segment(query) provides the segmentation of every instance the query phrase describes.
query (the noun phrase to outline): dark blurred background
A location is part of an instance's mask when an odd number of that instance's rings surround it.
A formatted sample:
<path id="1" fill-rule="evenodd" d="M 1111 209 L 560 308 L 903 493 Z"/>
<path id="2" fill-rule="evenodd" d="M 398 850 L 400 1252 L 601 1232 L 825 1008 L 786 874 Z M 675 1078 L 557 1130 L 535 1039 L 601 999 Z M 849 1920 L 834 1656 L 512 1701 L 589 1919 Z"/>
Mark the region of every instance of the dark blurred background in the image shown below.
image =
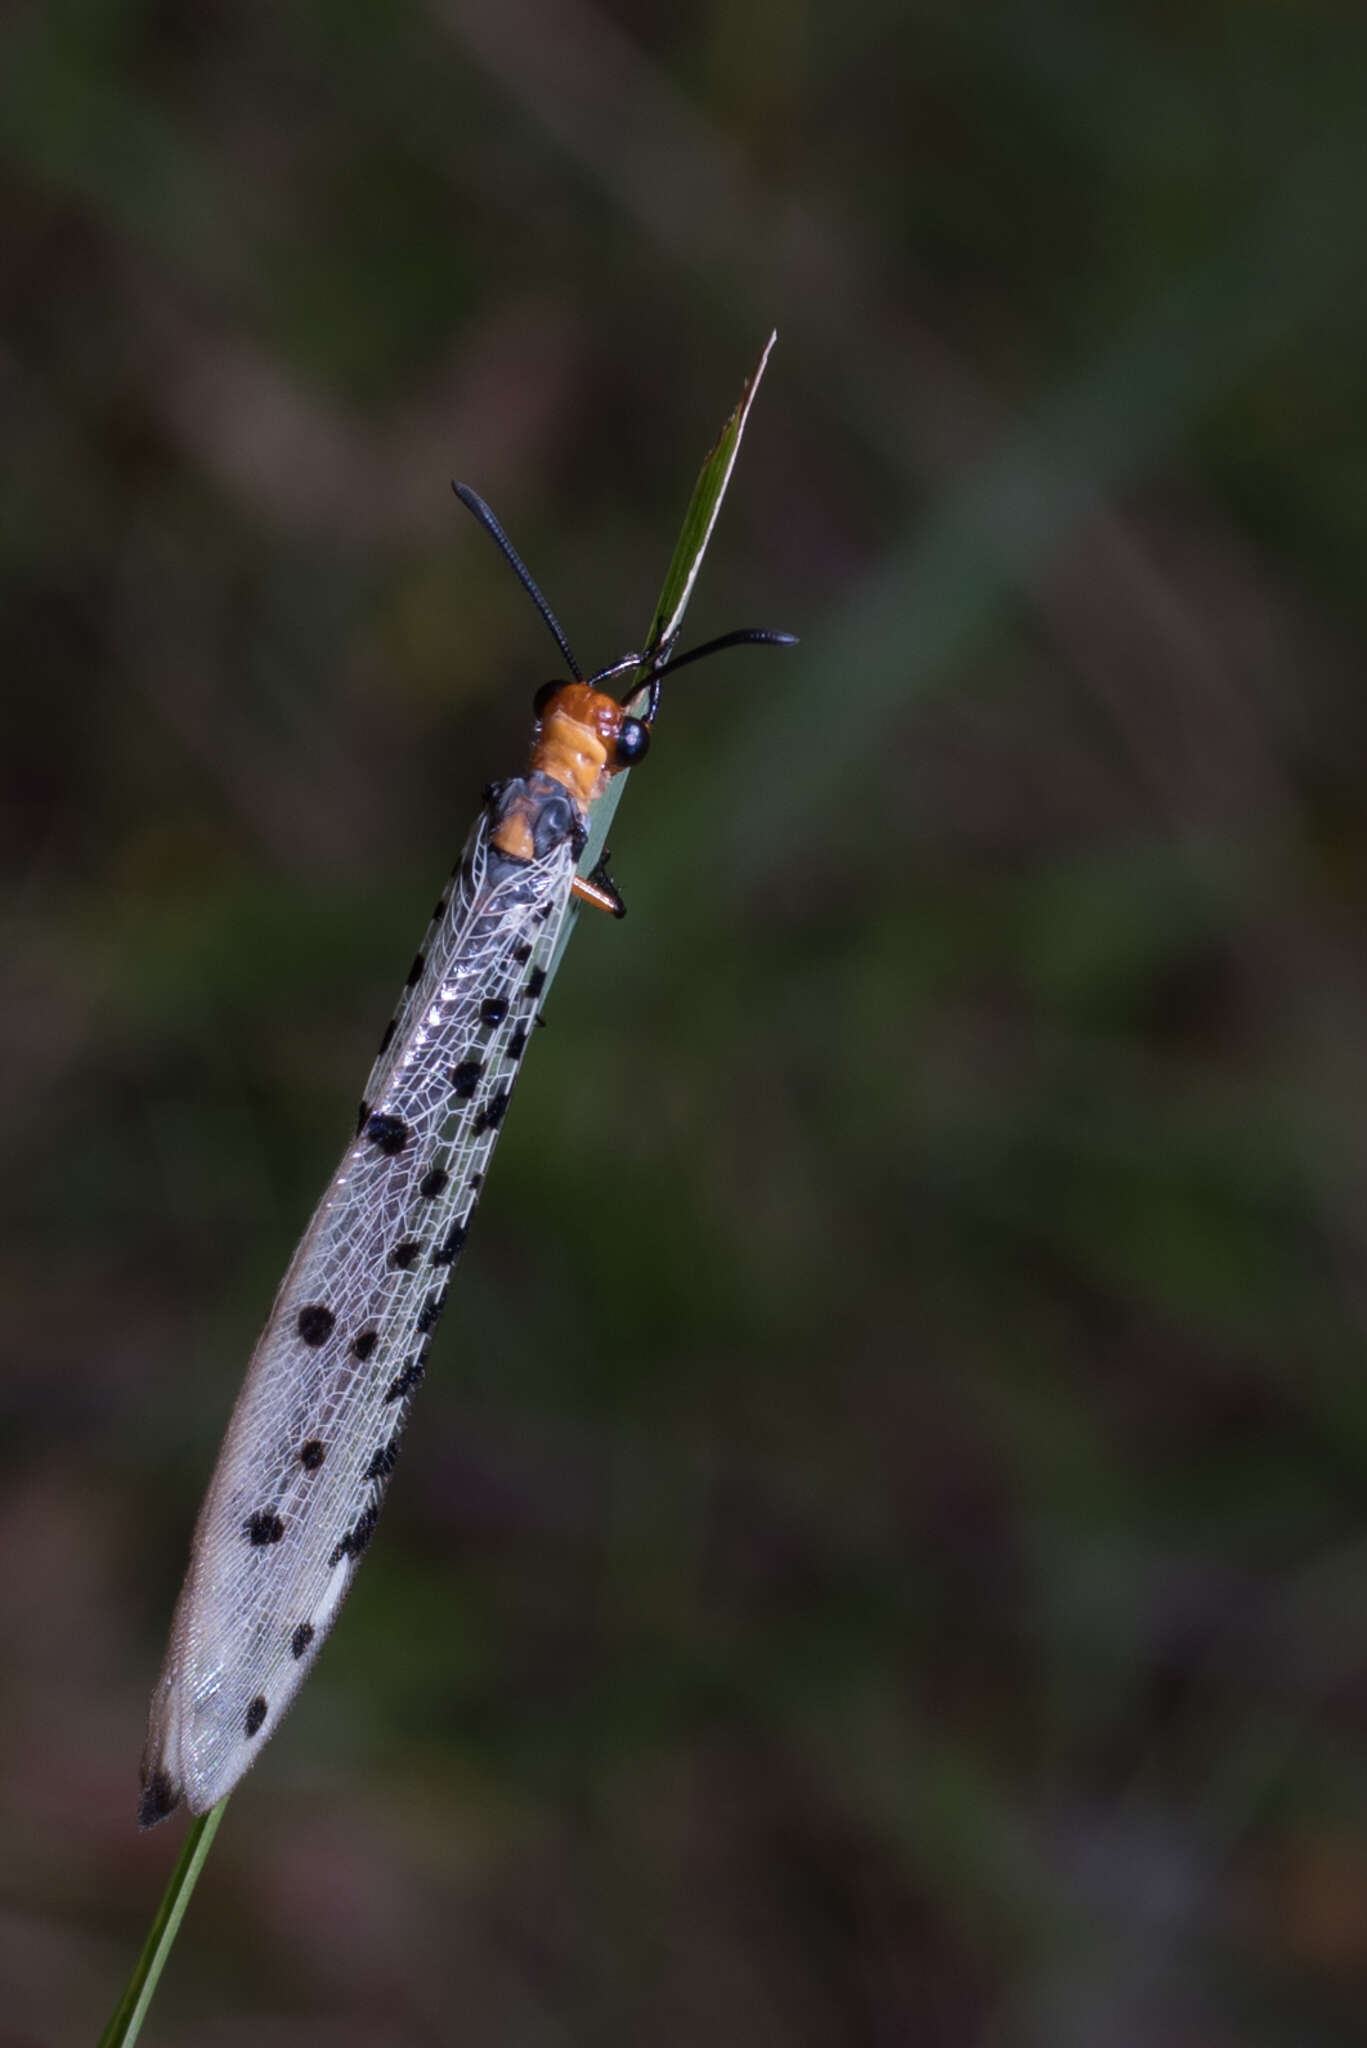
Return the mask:
<path id="1" fill-rule="evenodd" d="M 595 0 L 354 0 L 327 6 L 60 0 L 9 9 L 0 38 L 0 378 L 7 904 L 0 1967 L 5 2044 L 92 2040 L 143 1936 L 183 1823 L 139 1839 L 132 1822 L 145 1706 L 217 1439 L 277 1278 L 338 1152 L 376 1036 L 488 775 L 515 767 L 551 643 L 447 486 L 462 475 L 496 504 L 587 660 L 607 661 L 643 634 L 695 473 L 772 324 L 781 336 L 688 627 L 791 626 L 799 654 L 734 656 L 681 679 L 613 834 L 630 921 L 581 926 L 521 1088 L 376 1543 L 318 1673 L 232 1804 L 145 2037 L 151 2043 L 1127 2048 L 1360 2042 L 1367 1983 L 1367 1263 L 1364 705 L 1367 315 L 1362 225 L 1367 18 L 1358 7 L 728 1 L 685 11 Z"/>

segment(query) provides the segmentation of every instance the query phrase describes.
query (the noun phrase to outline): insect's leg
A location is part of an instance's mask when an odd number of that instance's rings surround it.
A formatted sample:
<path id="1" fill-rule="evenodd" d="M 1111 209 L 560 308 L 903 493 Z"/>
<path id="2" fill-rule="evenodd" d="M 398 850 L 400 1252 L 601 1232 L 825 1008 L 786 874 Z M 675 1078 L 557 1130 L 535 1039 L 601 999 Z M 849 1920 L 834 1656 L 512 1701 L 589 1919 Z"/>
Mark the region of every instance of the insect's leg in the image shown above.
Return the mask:
<path id="1" fill-rule="evenodd" d="M 627 913 L 626 906 L 607 868 L 610 849 L 605 849 L 603 855 L 587 878 L 575 877 L 572 886 L 572 893 L 581 901 L 618 918 L 624 917 Z"/>

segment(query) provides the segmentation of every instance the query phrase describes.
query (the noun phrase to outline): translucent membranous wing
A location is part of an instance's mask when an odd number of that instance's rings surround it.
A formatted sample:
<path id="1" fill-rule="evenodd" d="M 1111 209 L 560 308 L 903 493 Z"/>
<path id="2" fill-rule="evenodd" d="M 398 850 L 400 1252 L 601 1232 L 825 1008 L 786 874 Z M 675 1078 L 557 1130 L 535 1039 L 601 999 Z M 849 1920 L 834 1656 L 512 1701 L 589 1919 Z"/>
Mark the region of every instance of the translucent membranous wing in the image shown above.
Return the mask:
<path id="1" fill-rule="evenodd" d="M 545 972 L 568 907 L 575 860 L 569 842 L 512 871 L 490 851 L 488 814 L 479 821 L 434 918 L 367 1085 L 357 1130 L 291 1263 L 249 1367 L 204 1505 L 152 1709 L 143 1769 L 143 1819 L 150 1825 L 184 1796 L 192 1812 L 203 1813 L 232 1789 L 289 1703 L 331 1625 L 374 1528 L 404 1423 L 535 1017 Z"/>

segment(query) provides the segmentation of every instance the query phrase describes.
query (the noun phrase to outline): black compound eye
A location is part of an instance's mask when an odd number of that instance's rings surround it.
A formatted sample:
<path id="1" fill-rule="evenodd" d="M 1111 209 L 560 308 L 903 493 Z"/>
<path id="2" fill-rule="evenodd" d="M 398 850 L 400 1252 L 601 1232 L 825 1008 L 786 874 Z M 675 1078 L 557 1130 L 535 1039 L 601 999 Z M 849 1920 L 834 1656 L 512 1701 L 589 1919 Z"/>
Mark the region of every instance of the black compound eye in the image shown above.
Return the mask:
<path id="1" fill-rule="evenodd" d="M 559 682 L 553 680 L 542 685 L 536 692 L 533 699 L 533 708 L 535 716 L 542 717 L 551 699 L 562 686 Z"/>
<path id="2" fill-rule="evenodd" d="M 616 766 L 623 767 L 634 765 L 643 759 L 648 752 L 650 741 L 649 727 L 639 719 L 629 717 L 622 720 L 616 742 Z"/>

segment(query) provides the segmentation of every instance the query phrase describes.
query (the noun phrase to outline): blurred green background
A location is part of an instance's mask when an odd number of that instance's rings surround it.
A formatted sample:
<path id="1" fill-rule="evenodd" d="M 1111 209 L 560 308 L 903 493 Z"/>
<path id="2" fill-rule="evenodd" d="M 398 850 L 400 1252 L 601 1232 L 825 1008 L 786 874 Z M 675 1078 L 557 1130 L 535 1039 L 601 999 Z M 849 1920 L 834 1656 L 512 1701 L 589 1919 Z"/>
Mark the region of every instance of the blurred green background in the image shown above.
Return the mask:
<path id="1" fill-rule="evenodd" d="M 0 37 L 0 462 L 8 907 L 0 1956 L 5 2044 L 91 2040 L 142 1938 L 182 1823 L 140 1839 L 132 1826 L 144 1711 L 217 1437 L 278 1276 L 338 1152 L 375 1039 L 487 777 L 514 768 L 554 650 L 447 485 L 459 474 L 495 503 L 587 661 L 608 661 L 643 633 L 695 473 L 771 324 L 781 335 L 690 621 L 691 638 L 757 622 L 800 632 L 796 655 L 737 654 L 681 678 L 612 835 L 630 921 L 581 925 L 522 1084 L 375 1546 L 319 1671 L 232 1805 L 145 2038 L 150 2043 L 1112 2048 L 1358 2043 L 1367 1988 L 1367 1263 L 1364 704 L 1367 298 L 1362 229 L 1367 16 L 1357 6 L 729 0 L 685 10 L 592 0 L 215 1 L 57 0 L 9 8 Z"/>

